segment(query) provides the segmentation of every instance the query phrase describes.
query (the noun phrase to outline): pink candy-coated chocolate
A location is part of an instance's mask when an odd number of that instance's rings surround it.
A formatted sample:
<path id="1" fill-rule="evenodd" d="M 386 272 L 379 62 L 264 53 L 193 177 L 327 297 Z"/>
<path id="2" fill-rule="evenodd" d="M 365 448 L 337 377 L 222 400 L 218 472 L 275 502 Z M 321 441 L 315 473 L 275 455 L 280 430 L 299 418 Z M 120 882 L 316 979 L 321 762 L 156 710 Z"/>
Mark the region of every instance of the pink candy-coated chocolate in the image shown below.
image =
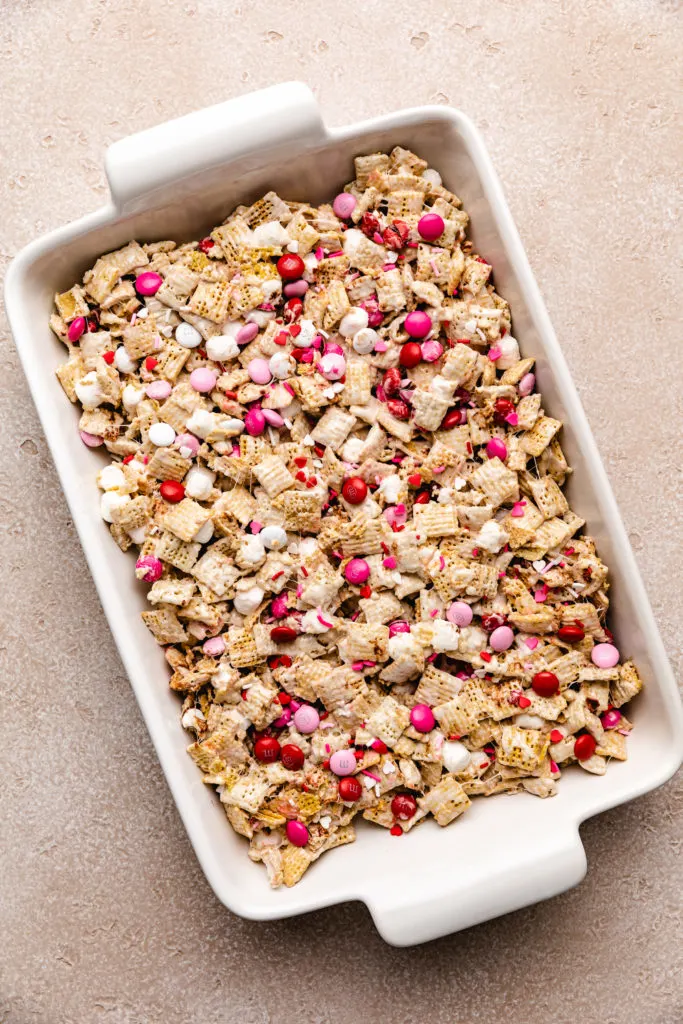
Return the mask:
<path id="1" fill-rule="evenodd" d="M 288 616 L 288 596 L 286 591 L 276 597 L 271 604 L 271 611 L 275 618 L 282 618 Z"/>
<path id="2" fill-rule="evenodd" d="M 171 394 L 172 386 L 168 381 L 162 380 L 156 380 L 147 385 L 145 392 L 148 398 L 160 401 L 165 399 Z"/>
<path id="3" fill-rule="evenodd" d="M 141 577 L 144 582 L 152 583 L 160 579 L 163 572 L 163 564 L 160 560 L 153 556 L 143 556 L 136 561 L 136 570 L 145 570 Z"/>
<path id="4" fill-rule="evenodd" d="M 284 427 L 284 420 L 281 415 L 273 410 L 265 409 L 261 409 L 262 413 L 267 423 L 271 426 L 278 428 Z"/>
<path id="5" fill-rule="evenodd" d="M 286 297 L 301 297 L 307 292 L 309 285 L 307 281 L 302 279 L 296 281 L 290 282 L 284 285 L 283 292 Z"/>
<path id="6" fill-rule="evenodd" d="M 362 584 L 370 577 L 370 567 L 367 561 L 361 558 L 354 558 L 349 561 L 344 570 L 344 574 L 347 580 L 353 584 Z"/>
<path id="7" fill-rule="evenodd" d="M 300 702 L 294 699 L 292 699 L 289 706 L 294 714 L 302 706 Z"/>
<path id="8" fill-rule="evenodd" d="M 438 360 L 443 353 L 443 346 L 438 341 L 430 340 L 431 341 L 424 342 L 421 347 L 423 360 L 427 362 L 434 362 Z"/>
<path id="9" fill-rule="evenodd" d="M 445 223 L 442 217 L 436 213 L 424 214 L 419 220 L 417 226 L 419 235 L 426 241 L 434 241 L 440 237 L 443 233 L 445 228 Z"/>
<path id="10" fill-rule="evenodd" d="M 93 448 L 101 446 L 104 442 L 104 438 L 85 431 L 79 431 L 79 435 L 83 443 L 87 446 Z"/>
<path id="11" fill-rule="evenodd" d="M 336 216 L 342 219 L 348 219 L 355 209 L 357 205 L 357 201 L 355 197 L 348 193 L 342 192 L 337 195 L 333 202 L 333 210 Z"/>
<path id="12" fill-rule="evenodd" d="M 319 366 L 321 374 L 328 380 L 333 381 L 338 380 L 345 375 L 346 369 L 346 362 L 343 356 L 334 353 L 330 353 L 325 355 L 321 358 Z"/>
<path id="13" fill-rule="evenodd" d="M 249 343 L 258 335 L 258 324 L 251 322 L 242 326 L 235 336 L 235 340 L 237 344 L 242 345 Z"/>
<path id="14" fill-rule="evenodd" d="M 205 367 L 201 367 L 192 371 L 190 375 L 190 384 L 193 389 L 200 393 L 206 393 L 211 392 L 215 388 L 217 380 L 217 374 L 213 371 Z"/>
<path id="15" fill-rule="evenodd" d="M 266 425 L 265 417 L 261 409 L 254 407 L 247 412 L 244 422 L 246 432 L 253 436 L 258 436 L 264 432 Z"/>
<path id="16" fill-rule="evenodd" d="M 357 762 L 353 750 L 349 749 L 344 749 L 335 752 L 331 755 L 329 765 L 331 771 L 338 776 L 347 776 L 352 774 L 355 770 L 357 766 Z"/>
<path id="17" fill-rule="evenodd" d="M 494 629 L 490 636 L 489 642 L 494 651 L 498 652 L 502 652 L 509 649 L 514 642 L 514 635 L 513 630 L 509 627 L 504 625 Z"/>
<path id="18" fill-rule="evenodd" d="M 320 716 L 317 710 L 310 705 L 302 705 L 294 712 L 294 724 L 300 733 L 305 734 L 311 734 L 317 729 L 320 723 Z"/>
<path id="19" fill-rule="evenodd" d="M 344 355 L 344 351 L 340 345 L 336 343 L 332 342 L 326 342 L 325 346 L 324 355 L 333 354 Z"/>
<path id="20" fill-rule="evenodd" d="M 203 652 L 209 656 L 216 657 L 221 655 L 225 652 L 226 646 L 225 641 L 222 636 L 215 636 L 205 641 L 202 647 Z"/>
<path id="21" fill-rule="evenodd" d="M 285 829 L 287 838 L 292 845 L 299 847 L 303 847 L 308 843 L 309 837 L 309 833 L 307 827 L 301 822 L 295 820 L 291 820 L 286 823 Z"/>
<path id="22" fill-rule="evenodd" d="M 293 713 L 290 707 L 286 707 L 282 709 L 282 714 L 275 720 L 274 724 L 276 728 L 283 728 L 287 726 L 290 722 L 292 718 Z"/>
<path id="23" fill-rule="evenodd" d="M 397 560 L 395 556 L 389 556 L 384 558 L 382 563 L 383 567 L 389 570 L 396 569 L 397 565 Z"/>
<path id="24" fill-rule="evenodd" d="M 404 620 L 397 620 L 389 624 L 389 637 L 402 633 L 409 633 L 411 629 L 410 624 Z"/>
<path id="25" fill-rule="evenodd" d="M 86 319 L 83 317 L 76 317 L 69 325 L 67 333 L 69 341 L 76 342 L 83 334 L 86 328 Z"/>
<path id="26" fill-rule="evenodd" d="M 472 622 L 473 616 L 472 608 L 466 602 L 460 601 L 455 601 L 448 609 L 446 613 L 447 620 L 460 627 L 466 627 Z"/>
<path id="27" fill-rule="evenodd" d="M 616 709 L 611 709 L 604 713 L 601 718 L 602 725 L 606 729 L 612 729 L 617 727 L 621 721 L 622 717 L 621 712 Z"/>
<path id="28" fill-rule="evenodd" d="M 532 393 L 534 389 L 536 380 L 534 373 L 528 373 L 522 377 L 518 385 L 518 390 L 521 396 L 526 396 Z"/>
<path id="29" fill-rule="evenodd" d="M 487 443 L 486 450 L 487 455 L 491 459 L 496 457 L 505 462 L 508 454 L 506 444 L 499 438 L 494 437 Z"/>
<path id="30" fill-rule="evenodd" d="M 200 441 L 193 435 L 188 433 L 184 433 L 176 436 L 175 443 L 176 447 L 180 450 L 185 449 L 190 452 L 190 457 L 196 456 L 200 446 Z"/>
<path id="31" fill-rule="evenodd" d="M 435 727 L 435 717 L 430 707 L 425 704 L 417 704 L 411 709 L 410 716 L 410 721 L 414 728 L 423 733 L 429 732 Z"/>
<path id="32" fill-rule="evenodd" d="M 263 385 L 270 382 L 272 376 L 268 362 L 262 358 L 253 358 L 247 365 L 247 371 L 251 380 L 255 383 Z"/>
<path id="33" fill-rule="evenodd" d="M 405 320 L 404 325 L 407 332 L 410 337 L 420 339 L 425 338 L 432 327 L 432 322 L 430 317 L 424 311 L 415 311 L 408 314 Z"/>
<path id="34" fill-rule="evenodd" d="M 615 667 L 618 663 L 620 659 L 620 652 L 615 646 L 609 643 L 602 643 L 594 646 L 591 652 L 591 659 L 598 668 L 607 669 Z"/>
<path id="35" fill-rule="evenodd" d="M 157 273 L 150 271 L 146 271 L 136 277 L 135 284 L 135 288 L 138 294 L 146 296 L 154 295 L 159 290 L 163 283 L 162 277 Z"/>

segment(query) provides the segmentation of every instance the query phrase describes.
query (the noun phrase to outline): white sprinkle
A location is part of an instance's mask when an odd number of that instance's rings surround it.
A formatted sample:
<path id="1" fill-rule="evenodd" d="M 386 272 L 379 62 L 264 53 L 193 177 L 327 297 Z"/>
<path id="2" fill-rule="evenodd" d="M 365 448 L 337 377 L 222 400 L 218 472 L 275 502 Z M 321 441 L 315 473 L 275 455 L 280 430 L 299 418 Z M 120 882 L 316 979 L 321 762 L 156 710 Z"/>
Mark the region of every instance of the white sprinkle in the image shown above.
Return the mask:
<path id="1" fill-rule="evenodd" d="M 323 396 L 331 400 L 335 398 L 335 392 L 332 387 L 330 387 L 323 390 Z"/>
<path id="2" fill-rule="evenodd" d="M 287 246 L 288 251 L 295 253 L 298 253 L 299 247 L 299 242 L 296 240 L 292 240 Z"/>
<path id="3" fill-rule="evenodd" d="M 367 790 L 371 789 L 375 785 L 375 781 L 371 777 L 367 776 L 365 777 L 364 778 L 364 783 L 366 787 Z"/>
<path id="4" fill-rule="evenodd" d="M 396 773 L 396 767 L 391 761 L 386 761 L 383 767 L 383 773 L 386 775 L 390 775 Z"/>
<path id="5" fill-rule="evenodd" d="M 375 794 L 378 799 L 381 795 L 381 788 L 379 783 L 378 782 L 375 786 Z"/>
<path id="6" fill-rule="evenodd" d="M 320 825 L 326 830 L 330 827 L 332 819 L 330 815 L 323 815 L 319 820 Z"/>
<path id="7" fill-rule="evenodd" d="M 291 430 L 293 426 L 293 423 L 291 419 L 285 418 L 284 417 L 284 422 L 287 429 Z"/>
<path id="8" fill-rule="evenodd" d="M 149 310 L 143 306 L 137 312 L 137 318 L 142 319 L 147 318 L 149 314 Z"/>
<path id="9" fill-rule="evenodd" d="M 314 459 L 313 462 L 314 467 L 319 468 L 319 469 L 323 467 L 323 463 L 322 460 L 318 459 Z"/>
<path id="10" fill-rule="evenodd" d="M 314 440 L 309 433 L 303 439 L 302 444 L 308 447 L 312 447 L 316 444 Z"/>

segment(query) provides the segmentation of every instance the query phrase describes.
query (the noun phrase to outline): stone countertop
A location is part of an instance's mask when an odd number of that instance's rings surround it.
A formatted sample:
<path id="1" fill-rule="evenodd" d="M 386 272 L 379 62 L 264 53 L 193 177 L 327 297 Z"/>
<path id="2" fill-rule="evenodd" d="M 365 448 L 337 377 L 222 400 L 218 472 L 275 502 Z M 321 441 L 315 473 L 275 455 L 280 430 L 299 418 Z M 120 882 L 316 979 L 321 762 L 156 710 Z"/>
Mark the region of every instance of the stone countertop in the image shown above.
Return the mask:
<path id="1" fill-rule="evenodd" d="M 675 1024 L 682 1019 L 680 898 L 683 807 L 680 781 L 586 823 L 582 830 L 590 868 L 584 884 L 559 898 L 422 947 L 402 951 L 384 946 L 362 905 L 348 905 L 279 923 L 255 925 L 232 916 L 213 897 L 189 846 L 102 614 L 4 319 L 0 327 L 1 419 L 0 561 L 5 573 L 0 630 L 4 732 L 2 751 L 3 868 L 0 874 L 3 950 L 0 960 L 0 1020 L 5 1024 L 340 1024 L 359 1019 L 385 1024 L 552 1024 Z M 682 400 L 675 244 L 681 108 L 676 69 L 683 37 L 678 0 L 419 0 L 320 2 L 257 0 L 7 0 L 0 2 L 1 176 L 0 266 L 34 236 L 104 204 L 103 149 L 123 135 L 219 100 L 282 80 L 301 78 L 312 84 L 328 121 L 339 123 L 423 102 L 458 105 L 471 115 L 486 138 L 606 463 L 668 649 L 679 670 L 683 533 L 680 502 Z"/>

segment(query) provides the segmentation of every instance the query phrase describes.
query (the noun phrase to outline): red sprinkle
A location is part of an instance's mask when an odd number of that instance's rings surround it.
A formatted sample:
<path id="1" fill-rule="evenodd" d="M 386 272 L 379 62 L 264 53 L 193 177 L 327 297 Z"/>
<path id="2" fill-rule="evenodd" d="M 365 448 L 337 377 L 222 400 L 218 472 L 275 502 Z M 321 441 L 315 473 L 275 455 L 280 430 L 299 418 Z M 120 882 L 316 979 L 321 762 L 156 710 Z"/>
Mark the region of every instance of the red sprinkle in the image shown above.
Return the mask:
<path id="1" fill-rule="evenodd" d="M 403 830 L 400 825 L 393 825 L 390 830 L 390 834 L 393 836 L 398 836 L 403 835 Z"/>
<path id="2" fill-rule="evenodd" d="M 112 349 L 103 353 L 103 359 L 108 365 L 112 365 L 115 357 L 115 353 Z"/>
<path id="3" fill-rule="evenodd" d="M 369 598 L 372 594 L 372 590 L 370 586 L 366 585 L 360 588 L 360 596 L 365 599 Z"/>
<path id="4" fill-rule="evenodd" d="M 521 695 L 518 700 L 518 706 L 521 708 L 526 708 L 530 706 L 532 702 L 527 696 Z"/>
<path id="5" fill-rule="evenodd" d="M 557 729 L 553 729 L 550 734 L 550 739 L 553 744 L 560 742 L 564 739 L 564 735 L 561 731 Z"/>
<path id="6" fill-rule="evenodd" d="M 150 372 L 154 370 L 158 364 L 158 360 L 150 356 L 145 359 L 145 368 Z"/>
<path id="7" fill-rule="evenodd" d="M 481 651 L 483 652 L 480 652 L 480 656 L 484 661 L 488 663 L 492 660 L 492 656 L 489 652 L 485 651 Z"/>

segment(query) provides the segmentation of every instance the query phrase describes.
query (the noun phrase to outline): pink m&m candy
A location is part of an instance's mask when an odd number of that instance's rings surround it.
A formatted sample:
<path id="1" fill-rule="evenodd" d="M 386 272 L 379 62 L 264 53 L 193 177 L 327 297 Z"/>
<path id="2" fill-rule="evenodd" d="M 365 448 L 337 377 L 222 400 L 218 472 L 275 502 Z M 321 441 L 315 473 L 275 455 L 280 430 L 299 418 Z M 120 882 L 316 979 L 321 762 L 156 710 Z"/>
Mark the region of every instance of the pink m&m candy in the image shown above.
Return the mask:
<path id="1" fill-rule="evenodd" d="M 426 337 L 432 327 L 432 322 L 430 317 L 425 312 L 417 310 L 409 313 L 405 320 L 404 325 L 409 336 L 420 339 Z"/>
<path id="2" fill-rule="evenodd" d="M 260 384 L 266 384 L 271 380 L 272 376 L 268 362 L 262 358 L 254 358 L 247 364 L 247 371 L 251 380 L 255 383 Z"/>
<path id="3" fill-rule="evenodd" d="M 244 423 L 246 431 L 253 436 L 258 436 L 264 432 L 266 425 L 266 421 L 263 413 L 261 409 L 254 407 L 249 410 L 245 417 Z"/>
<path id="4" fill-rule="evenodd" d="M 504 442 L 499 438 L 494 437 L 489 440 L 486 447 L 487 454 L 490 459 L 498 457 L 501 461 L 505 461 L 508 455 L 507 448 Z"/>
<path id="5" fill-rule="evenodd" d="M 620 659 L 620 652 L 615 646 L 609 643 L 603 643 L 595 645 L 591 652 L 591 659 L 596 666 L 603 669 L 607 669 L 615 667 L 618 663 Z"/>
<path id="6" fill-rule="evenodd" d="M 434 241 L 440 237 L 443 233 L 445 228 L 445 223 L 443 219 L 439 214 L 433 213 L 423 215 L 419 220 L 417 226 L 419 235 L 426 241 Z"/>
<path id="7" fill-rule="evenodd" d="M 154 295 L 159 290 L 163 283 L 163 279 L 159 274 L 150 271 L 146 271 L 136 277 L 135 284 L 135 288 L 138 294 L 146 296 Z"/>
<path id="8" fill-rule="evenodd" d="M 302 279 L 295 281 L 289 282 L 283 286 L 283 292 L 286 297 L 302 297 L 307 292 L 309 285 L 307 281 Z"/>
<path id="9" fill-rule="evenodd" d="M 190 385 L 196 391 L 202 393 L 207 393 L 215 389 L 217 378 L 217 374 L 213 371 L 205 367 L 201 367 L 192 371 L 190 378 Z"/>
<path id="10" fill-rule="evenodd" d="M 147 397 L 152 399 L 161 401 L 165 399 L 171 394 L 172 386 L 168 381 L 162 380 L 158 380 L 150 383 L 145 390 Z"/>
<path id="11" fill-rule="evenodd" d="M 522 377 L 518 385 L 518 390 L 521 396 L 526 396 L 532 393 L 534 389 L 536 379 L 534 373 L 528 373 Z"/>
<path id="12" fill-rule="evenodd" d="M 370 572 L 370 567 L 367 561 L 361 558 L 354 558 L 349 561 L 344 570 L 344 574 L 347 580 L 353 584 L 362 584 L 369 578 Z"/>
<path id="13" fill-rule="evenodd" d="M 194 435 L 188 433 L 184 433 L 176 436 L 175 443 L 180 453 L 184 457 L 188 458 L 196 456 L 200 446 L 200 443 Z"/>
<path id="14" fill-rule="evenodd" d="M 622 718 L 621 712 L 616 709 L 611 709 L 604 713 L 601 718 L 601 723 L 605 729 L 613 729 L 618 726 Z"/>
<path id="15" fill-rule="evenodd" d="M 514 635 L 513 631 L 510 627 L 503 625 L 494 629 L 490 636 L 489 642 L 494 651 L 501 652 L 509 649 L 512 645 L 514 641 Z"/>
<path id="16" fill-rule="evenodd" d="M 331 756 L 329 763 L 330 770 L 335 774 L 339 776 L 347 776 L 352 774 L 358 765 L 353 751 L 349 749 L 345 749 L 334 752 Z"/>
<path id="17" fill-rule="evenodd" d="M 342 219 L 348 219 L 355 209 L 357 205 L 357 201 L 355 197 L 349 193 L 344 192 L 337 195 L 333 202 L 333 210 L 336 216 Z"/>
<path id="18" fill-rule="evenodd" d="M 151 556 L 143 556 L 136 561 L 136 576 L 145 582 L 152 583 L 160 579 L 163 572 L 163 563 L 155 557 Z"/>
<path id="19" fill-rule="evenodd" d="M 397 620 L 389 624 L 389 637 L 402 633 L 410 633 L 410 624 L 404 620 Z"/>
<path id="20" fill-rule="evenodd" d="M 80 431 L 79 435 L 83 443 L 87 446 L 93 448 L 101 446 L 104 442 L 104 438 L 85 431 Z"/>
<path id="21" fill-rule="evenodd" d="M 310 734 L 314 732 L 320 723 L 320 716 L 317 710 L 310 705 L 303 705 L 294 712 L 294 723 L 298 731 L 303 734 Z"/>
<path id="22" fill-rule="evenodd" d="M 77 341 L 83 334 L 86 328 L 86 319 L 83 317 L 76 317 L 70 324 L 67 331 L 68 339 L 73 342 Z"/>
<path id="23" fill-rule="evenodd" d="M 329 352 L 321 358 L 319 366 L 321 374 L 328 380 L 335 381 L 343 377 L 346 371 L 346 362 L 343 356 L 333 352 Z"/>
<path id="24" fill-rule="evenodd" d="M 205 641 L 202 647 L 203 652 L 209 656 L 219 656 L 224 653 L 226 646 L 225 642 L 222 636 L 215 636 Z"/>
<path id="25" fill-rule="evenodd" d="M 269 425 L 278 428 L 285 426 L 283 417 L 278 413 L 273 410 L 265 409 L 261 409 L 262 413 L 266 421 Z"/>
<path id="26" fill-rule="evenodd" d="M 410 710 L 410 721 L 414 728 L 421 732 L 425 733 L 431 731 L 435 725 L 435 718 L 431 709 L 427 704 L 417 704 Z"/>
<path id="27" fill-rule="evenodd" d="M 434 362 L 438 360 L 443 353 L 443 346 L 438 341 L 430 340 L 422 344 L 421 348 L 423 360 L 427 362 Z"/>
<path id="28" fill-rule="evenodd" d="M 287 726 L 291 720 L 293 713 L 290 707 L 284 707 L 280 716 L 275 720 L 274 724 L 276 728 L 283 728 Z"/>
<path id="29" fill-rule="evenodd" d="M 253 340 L 258 335 L 258 324 L 251 322 L 240 328 L 235 337 L 235 341 L 240 345 L 246 344 Z"/>
<path id="30" fill-rule="evenodd" d="M 465 602 L 459 601 L 452 603 L 446 613 L 447 620 L 460 627 L 466 627 L 472 622 L 473 616 L 472 608 Z"/>
<path id="31" fill-rule="evenodd" d="M 285 829 L 287 838 L 292 845 L 299 847 L 303 847 L 308 843 L 309 833 L 305 825 L 301 822 L 295 820 L 291 820 L 286 823 Z"/>

